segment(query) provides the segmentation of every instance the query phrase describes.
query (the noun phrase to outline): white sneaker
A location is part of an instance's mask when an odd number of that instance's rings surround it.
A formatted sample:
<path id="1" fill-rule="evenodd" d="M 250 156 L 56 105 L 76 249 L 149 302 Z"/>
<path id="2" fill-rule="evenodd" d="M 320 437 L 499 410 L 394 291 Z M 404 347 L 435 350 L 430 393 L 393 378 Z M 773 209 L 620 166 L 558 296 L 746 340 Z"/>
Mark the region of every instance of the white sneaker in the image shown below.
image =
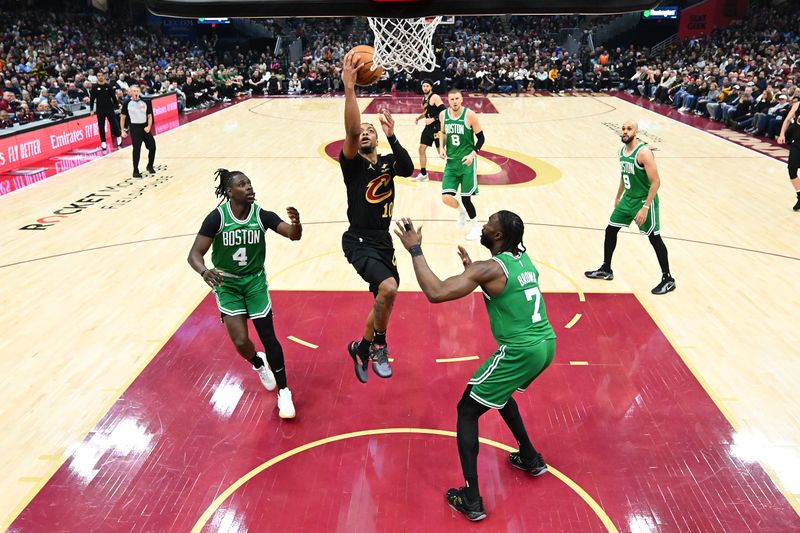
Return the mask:
<path id="1" fill-rule="evenodd" d="M 478 224 L 475 220 L 471 229 L 467 235 L 465 239 L 472 241 L 480 239 L 482 231 L 480 226 Z"/>
<path id="2" fill-rule="evenodd" d="M 273 391 L 276 386 L 276 381 L 274 375 L 271 371 L 266 361 L 265 352 L 257 352 L 257 356 L 262 359 L 263 363 L 264 363 L 262 367 L 253 369 L 259 376 L 261 381 L 265 388 L 269 391 Z"/>
<path id="3" fill-rule="evenodd" d="M 107 148 L 107 144 L 106 142 L 102 142 L 101 145 L 101 149 L 105 150 Z"/>
<path id="4" fill-rule="evenodd" d="M 456 225 L 458 229 L 463 229 L 466 225 L 467 216 L 467 212 L 463 205 L 459 204 L 458 208 L 459 212 L 459 217 Z"/>
<path id="5" fill-rule="evenodd" d="M 122 138 L 121 136 L 117 136 L 116 139 L 117 146 L 121 146 L 122 142 Z"/>
<path id="6" fill-rule="evenodd" d="M 421 173 L 419 174 L 413 178 L 413 181 L 418 182 L 425 182 L 429 180 L 429 178 L 427 174 L 423 174 Z"/>
<path id="7" fill-rule="evenodd" d="M 277 405 L 279 412 L 279 417 L 283 419 L 292 419 L 297 415 L 293 404 L 291 391 L 287 387 L 279 390 L 277 397 Z"/>

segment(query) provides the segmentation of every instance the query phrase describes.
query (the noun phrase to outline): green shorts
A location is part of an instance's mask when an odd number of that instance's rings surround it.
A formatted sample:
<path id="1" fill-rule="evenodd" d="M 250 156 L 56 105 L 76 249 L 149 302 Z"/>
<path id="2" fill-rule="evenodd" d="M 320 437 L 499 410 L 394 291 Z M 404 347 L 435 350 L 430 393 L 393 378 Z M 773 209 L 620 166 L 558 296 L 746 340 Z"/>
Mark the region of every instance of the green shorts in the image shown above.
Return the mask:
<path id="1" fill-rule="evenodd" d="M 265 272 L 261 271 L 260 273 L 238 278 L 225 277 L 222 285 L 214 289 L 217 304 L 221 314 L 230 316 L 246 314 L 252 319 L 263 318 L 271 311 L 271 302 Z"/>
<path id="2" fill-rule="evenodd" d="M 460 196 L 473 196 L 479 194 L 477 174 L 477 156 L 471 165 L 465 165 L 461 163 L 460 159 L 448 159 L 445 166 L 442 182 L 442 194 L 447 193 L 458 194 L 460 188 Z"/>
<path id="3" fill-rule="evenodd" d="M 610 219 L 609 225 L 617 227 L 626 228 L 634 221 L 636 215 L 641 208 L 645 199 L 640 198 L 632 199 L 623 195 L 622 199 L 613 212 Z M 658 196 L 656 196 L 649 210 L 646 218 L 643 224 L 639 228 L 640 233 L 647 235 L 658 235 L 660 232 L 659 207 L 659 201 Z"/>
<path id="4" fill-rule="evenodd" d="M 468 383 L 472 386 L 470 397 L 481 404 L 491 408 L 501 409 L 505 406 L 508 400 L 515 391 L 523 392 L 537 376 L 549 366 L 552 361 L 556 350 L 556 339 L 545 339 L 534 345 L 520 346 L 501 345 L 498 350 L 480 366 Z"/>

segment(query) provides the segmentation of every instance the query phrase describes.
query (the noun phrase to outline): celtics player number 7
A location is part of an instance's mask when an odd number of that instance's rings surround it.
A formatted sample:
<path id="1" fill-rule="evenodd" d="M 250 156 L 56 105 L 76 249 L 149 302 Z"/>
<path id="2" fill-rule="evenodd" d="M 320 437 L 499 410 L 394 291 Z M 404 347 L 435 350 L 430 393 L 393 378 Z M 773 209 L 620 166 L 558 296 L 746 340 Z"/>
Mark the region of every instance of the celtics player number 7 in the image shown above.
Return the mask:
<path id="1" fill-rule="evenodd" d="M 539 287 L 535 287 L 524 290 L 525 297 L 528 301 L 532 301 L 535 295 L 534 312 L 532 316 L 532 323 L 536 323 L 540 321 L 542 317 L 539 311 L 541 300 L 542 295 Z"/>

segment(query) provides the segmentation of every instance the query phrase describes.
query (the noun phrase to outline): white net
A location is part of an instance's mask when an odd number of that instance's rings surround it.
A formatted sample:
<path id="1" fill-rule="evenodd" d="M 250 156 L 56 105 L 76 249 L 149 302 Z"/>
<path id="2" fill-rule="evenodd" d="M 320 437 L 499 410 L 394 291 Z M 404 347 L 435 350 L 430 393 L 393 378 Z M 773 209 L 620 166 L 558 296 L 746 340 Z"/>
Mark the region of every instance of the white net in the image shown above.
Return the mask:
<path id="1" fill-rule="evenodd" d="M 436 59 L 434 53 L 432 41 L 433 35 L 442 18 L 437 16 L 429 18 L 383 18 L 369 17 L 368 20 L 375 37 L 374 46 L 373 68 L 382 67 L 387 69 L 431 72 L 436 66 Z"/>

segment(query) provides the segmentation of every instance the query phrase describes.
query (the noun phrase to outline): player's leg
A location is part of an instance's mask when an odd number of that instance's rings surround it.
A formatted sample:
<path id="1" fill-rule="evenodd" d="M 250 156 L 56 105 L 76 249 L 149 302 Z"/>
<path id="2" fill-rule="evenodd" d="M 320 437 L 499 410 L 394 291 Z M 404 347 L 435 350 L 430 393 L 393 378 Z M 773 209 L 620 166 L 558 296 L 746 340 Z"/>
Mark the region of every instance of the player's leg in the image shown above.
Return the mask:
<path id="1" fill-rule="evenodd" d="M 547 466 L 541 455 L 532 445 L 519 412 L 518 406 L 513 397 L 509 397 L 504 407 L 500 408 L 500 413 L 518 443 L 519 451 L 509 454 L 509 461 L 511 465 L 534 476 L 539 476 L 547 471 Z M 522 392 L 549 366 L 553 359 L 556 349 L 556 339 L 546 339 L 531 348 L 529 352 L 525 353 L 516 361 L 504 361 L 504 363 L 517 363 L 516 368 L 511 369 L 501 368 L 495 377 L 501 382 L 521 379 L 516 391 Z"/>
<path id="2" fill-rule="evenodd" d="M 477 213 L 473 203 L 473 198 L 479 194 L 477 174 L 477 156 L 473 161 L 471 165 L 465 166 L 462 170 L 460 187 L 461 191 L 461 199 L 470 223 L 470 228 L 466 238 L 469 240 L 479 240 L 482 230 L 477 218 Z"/>
<path id="3" fill-rule="evenodd" d="M 676 289 L 676 283 L 670 272 L 667 249 L 660 234 L 660 210 L 658 197 L 656 197 L 648 211 L 648 215 L 639 230 L 647 236 L 655 252 L 662 271 L 662 278 L 658 285 L 650 291 L 654 294 L 665 294 Z"/>
<path id="4" fill-rule="evenodd" d="M 428 181 L 427 168 L 426 170 L 427 160 L 426 152 L 431 143 L 428 138 L 427 131 L 427 126 L 422 132 L 418 149 L 420 165 L 420 172 L 414 179 L 414 181 Z"/>
<path id="5" fill-rule="evenodd" d="M 108 115 L 108 119 L 110 124 L 112 134 L 115 138 L 118 147 L 122 144 L 121 132 L 118 118 L 112 110 Z"/>
<path id="6" fill-rule="evenodd" d="M 378 286 L 370 315 L 372 319 L 374 335 L 370 349 L 370 357 L 374 371 L 379 377 L 387 378 L 392 376 L 392 370 L 388 360 L 388 353 L 386 337 L 389 321 L 398 289 L 398 280 L 394 277 L 386 277 Z"/>
<path id="7" fill-rule="evenodd" d="M 635 206 L 630 205 L 623 195 L 623 197 L 612 213 L 609 223 L 605 230 L 604 245 L 604 256 L 603 263 L 600 268 L 592 271 L 586 271 L 584 276 L 593 279 L 613 280 L 613 271 L 611 265 L 612 258 L 617 244 L 618 234 L 621 228 L 628 227 L 635 217 L 636 213 L 634 212 Z"/>
<path id="8" fill-rule="evenodd" d="M 446 499 L 451 508 L 463 514 L 471 521 L 476 521 L 487 518 L 478 487 L 477 461 L 479 449 L 478 431 L 479 427 L 479 419 L 489 408 L 471 397 L 472 385 L 468 385 L 465 390 L 457 406 L 457 441 L 458 451 L 465 483 L 465 487 L 449 489 L 446 494 Z"/>
<path id="9" fill-rule="evenodd" d="M 257 332 L 266 352 L 266 358 L 273 372 L 278 389 L 277 400 L 277 406 L 280 418 L 289 419 L 296 417 L 296 411 L 293 402 L 291 392 L 287 385 L 287 381 L 284 360 L 284 356 L 282 347 L 275 334 L 272 310 L 265 317 L 254 319 L 253 322 Z"/>
<path id="10" fill-rule="evenodd" d="M 792 142 L 789 149 L 788 170 L 790 179 L 797 197 L 797 201 L 793 208 L 794 211 L 800 211 L 800 178 L 798 178 L 798 168 L 800 165 L 800 140 Z"/>
<path id="11" fill-rule="evenodd" d="M 459 229 L 465 227 L 467 216 L 467 212 L 464 206 L 460 203 L 456 197 L 461 179 L 460 175 L 462 164 L 458 161 L 448 160 L 445 165 L 442 182 L 442 200 L 444 204 L 459 211 L 459 217 L 456 224 Z"/>
<path id="12" fill-rule="evenodd" d="M 275 379 L 267 364 L 265 354 L 257 352 L 249 337 L 247 325 L 248 307 L 246 302 L 248 290 L 252 290 L 252 283 L 246 280 L 226 278 L 224 283 L 214 290 L 216 301 L 228 334 L 238 353 L 245 359 L 253 365 L 253 369 L 258 373 L 262 383 L 267 390 L 274 390 L 276 384 Z"/>

